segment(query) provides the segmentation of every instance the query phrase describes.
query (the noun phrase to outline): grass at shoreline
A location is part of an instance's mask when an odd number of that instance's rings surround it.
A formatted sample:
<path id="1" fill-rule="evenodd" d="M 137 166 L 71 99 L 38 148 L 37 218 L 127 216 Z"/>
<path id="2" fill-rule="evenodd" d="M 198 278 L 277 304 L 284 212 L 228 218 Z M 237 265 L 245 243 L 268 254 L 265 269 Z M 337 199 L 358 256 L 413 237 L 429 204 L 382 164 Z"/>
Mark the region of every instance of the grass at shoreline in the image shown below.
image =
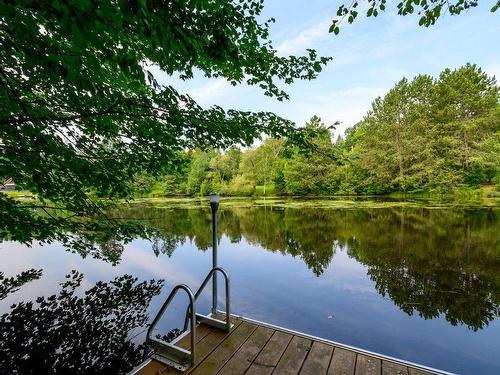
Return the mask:
<path id="1" fill-rule="evenodd" d="M 464 195 L 412 194 L 392 194 L 384 196 L 304 196 L 299 197 L 277 196 L 265 197 L 261 196 L 253 197 L 221 197 L 221 206 L 229 208 L 246 208 L 263 206 L 277 208 L 314 208 L 337 209 L 408 207 L 443 208 L 476 208 L 485 207 L 500 208 L 500 196 L 491 196 L 492 188 L 485 188 L 482 194 L 477 193 Z M 125 205 L 135 205 L 142 204 L 160 208 L 182 208 L 186 209 L 193 208 L 209 207 L 209 197 L 170 196 L 172 197 L 150 197 L 136 198 L 119 202 Z M 12 191 L 3 193 L 13 198 L 23 200 L 33 200 L 37 197 L 25 191 Z"/>
<path id="2" fill-rule="evenodd" d="M 500 199 L 480 197 L 476 199 L 457 199 L 443 198 L 439 196 L 422 198 L 418 197 L 407 197 L 403 198 L 390 196 L 345 196 L 323 197 L 284 197 L 277 196 L 268 198 L 260 197 L 221 197 L 221 207 L 239 207 L 243 208 L 248 207 L 269 206 L 279 208 L 320 208 L 343 209 L 368 208 L 409 207 L 443 208 L 492 207 L 500 207 Z M 197 208 L 210 206 L 208 197 L 163 197 L 161 198 L 139 198 L 129 201 L 130 204 L 145 204 L 160 208 Z"/>

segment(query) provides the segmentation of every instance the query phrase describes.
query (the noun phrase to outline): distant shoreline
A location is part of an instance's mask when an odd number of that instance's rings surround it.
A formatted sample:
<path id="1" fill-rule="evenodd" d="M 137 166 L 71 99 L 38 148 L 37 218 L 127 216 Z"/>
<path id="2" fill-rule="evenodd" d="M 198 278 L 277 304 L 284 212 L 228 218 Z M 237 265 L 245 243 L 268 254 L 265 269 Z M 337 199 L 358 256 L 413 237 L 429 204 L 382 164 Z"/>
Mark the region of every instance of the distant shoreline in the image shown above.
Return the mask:
<path id="1" fill-rule="evenodd" d="M 315 196 L 311 195 L 299 196 L 276 195 L 270 196 L 221 196 L 221 207 L 250 207 L 269 206 L 279 208 L 322 208 L 343 209 L 366 208 L 411 207 L 433 208 L 500 207 L 500 195 L 492 188 L 486 186 L 467 193 L 453 194 L 421 193 L 393 193 L 385 195 L 351 195 Z M 174 195 L 166 195 L 164 196 L 154 196 L 134 197 L 124 200 L 116 201 L 120 204 L 145 204 L 165 208 L 197 208 L 208 207 L 209 198 L 204 196 Z M 20 200 L 36 200 L 36 195 L 26 191 L 10 191 L 3 193 Z"/>
<path id="2" fill-rule="evenodd" d="M 431 197 L 414 197 L 398 198 L 390 196 L 340 196 L 322 197 L 314 196 L 285 197 L 281 196 L 267 197 L 221 197 L 221 207 L 236 208 L 266 207 L 279 208 L 322 208 L 341 209 L 407 207 L 422 208 L 489 208 L 500 208 L 500 198 L 491 198 L 479 197 L 475 199 L 471 199 L 444 197 L 436 195 Z M 208 197 L 147 197 L 145 198 L 135 198 L 126 202 L 132 205 L 145 204 L 160 208 L 199 208 L 208 207 Z"/>

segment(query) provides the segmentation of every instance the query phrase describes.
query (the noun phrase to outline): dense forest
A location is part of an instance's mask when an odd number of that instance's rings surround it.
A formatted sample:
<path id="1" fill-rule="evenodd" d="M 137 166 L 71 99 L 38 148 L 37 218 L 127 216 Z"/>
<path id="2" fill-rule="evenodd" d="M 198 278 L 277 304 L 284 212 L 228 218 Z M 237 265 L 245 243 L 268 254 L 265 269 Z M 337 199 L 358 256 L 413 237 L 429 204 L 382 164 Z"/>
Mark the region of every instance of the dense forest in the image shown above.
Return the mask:
<path id="1" fill-rule="evenodd" d="M 137 175 L 134 184 L 138 195 L 187 194 L 201 196 L 215 191 L 227 195 L 281 194 L 302 195 L 361 194 L 384 194 L 394 192 L 429 192 L 444 193 L 489 183 L 498 185 L 500 181 L 500 118 L 499 89 L 495 77 L 490 77 L 476 65 L 468 64 L 455 70 L 446 69 L 436 78 L 426 75 L 419 75 L 412 80 L 402 79 L 385 96 L 374 99 L 370 110 L 360 122 L 345 131 L 344 136 L 333 140 L 333 126 L 326 126 L 319 117 L 313 116 L 305 126 L 307 140 L 313 147 L 305 149 L 283 139 L 268 138 L 257 147 L 242 150 L 234 147 L 222 151 L 215 149 L 194 149 L 183 154 L 184 166 L 177 174 L 153 178 L 146 174 Z"/>

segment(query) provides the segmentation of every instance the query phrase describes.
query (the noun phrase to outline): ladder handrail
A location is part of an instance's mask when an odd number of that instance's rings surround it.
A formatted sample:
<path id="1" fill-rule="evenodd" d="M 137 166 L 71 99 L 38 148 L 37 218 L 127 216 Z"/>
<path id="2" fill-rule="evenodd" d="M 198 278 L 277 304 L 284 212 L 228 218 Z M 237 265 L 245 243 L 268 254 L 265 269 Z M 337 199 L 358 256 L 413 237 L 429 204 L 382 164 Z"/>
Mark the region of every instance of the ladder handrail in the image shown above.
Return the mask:
<path id="1" fill-rule="evenodd" d="M 196 327 L 195 296 L 192 291 L 188 286 L 184 284 L 180 284 L 175 287 L 171 292 L 153 321 L 149 328 L 147 332 L 147 342 L 152 341 L 159 342 L 164 345 L 169 346 L 173 346 L 168 343 L 161 340 L 156 339 L 151 336 L 154 329 L 156 325 L 162 316 L 168 306 L 177 293 L 180 289 L 184 290 L 187 294 L 189 298 L 189 306 L 188 308 L 190 312 L 186 317 L 187 320 L 189 314 L 190 315 L 191 325 L 191 331 L 190 336 L 191 346 L 189 354 L 190 360 L 190 364 L 194 366 L 195 360 L 195 349 L 196 331 Z"/>
<path id="2" fill-rule="evenodd" d="M 195 302 L 196 302 L 201 293 L 208 283 L 211 278 L 216 272 L 220 272 L 224 276 L 225 280 L 226 304 L 226 331 L 230 332 L 231 327 L 230 316 L 230 281 L 228 273 L 224 269 L 220 267 L 214 267 L 207 275 L 205 279 L 194 295 Z M 188 329 L 187 328 L 188 318 L 190 313 L 189 306 L 186 312 L 186 316 L 184 326 L 184 330 Z"/>
<path id="3" fill-rule="evenodd" d="M 147 343 L 153 342 L 159 345 L 162 350 L 170 355 L 174 356 L 174 359 L 168 357 L 162 359 L 168 361 L 165 363 L 173 364 L 174 367 L 183 371 L 187 369 L 183 361 L 189 361 L 191 367 L 195 362 L 196 325 L 198 321 L 224 330 L 230 332 L 232 327 L 230 319 L 230 281 L 227 273 L 222 267 L 214 267 L 207 275 L 202 284 L 194 294 L 189 286 L 182 284 L 175 286 L 170 293 L 148 329 L 146 339 Z M 187 331 L 189 320 L 191 323 L 191 329 L 190 336 L 191 346 L 190 351 L 181 348 L 175 345 L 176 341 L 169 342 L 153 337 L 153 331 L 174 297 L 175 297 L 179 290 L 184 290 L 189 298 L 189 304 L 186 313 L 183 334 Z M 221 273 L 225 279 L 226 305 L 226 320 L 225 322 L 212 316 L 207 316 L 196 314 L 196 303 L 198 298 L 210 280 L 217 272 Z"/>

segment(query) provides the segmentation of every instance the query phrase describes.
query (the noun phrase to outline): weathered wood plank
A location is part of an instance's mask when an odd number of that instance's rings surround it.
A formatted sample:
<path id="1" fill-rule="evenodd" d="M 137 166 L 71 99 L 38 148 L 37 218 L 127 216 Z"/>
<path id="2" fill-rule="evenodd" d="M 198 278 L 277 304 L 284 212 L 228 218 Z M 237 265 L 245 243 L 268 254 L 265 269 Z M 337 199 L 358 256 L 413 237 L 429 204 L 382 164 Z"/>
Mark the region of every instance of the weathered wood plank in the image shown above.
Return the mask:
<path id="1" fill-rule="evenodd" d="M 328 375 L 353 375 L 355 370 L 356 358 L 356 354 L 355 352 L 337 347 L 335 347 L 330 365 L 328 372 Z"/>
<path id="2" fill-rule="evenodd" d="M 307 375 L 322 375 L 326 374 L 329 366 L 333 351 L 334 347 L 333 346 L 318 342 L 314 342 L 310 351 L 301 369 L 300 374 Z"/>
<path id="3" fill-rule="evenodd" d="M 212 351 L 222 342 L 232 334 L 239 326 L 241 323 L 240 321 L 233 329 L 231 333 L 229 333 L 215 329 L 197 344 L 196 350 L 196 357 L 197 355 L 196 363 L 199 363 Z"/>
<path id="4" fill-rule="evenodd" d="M 165 365 L 153 359 L 146 367 L 141 370 L 140 375 L 155 375 L 160 374 L 164 371 L 168 371 L 168 367 Z M 198 325 L 196 331 L 196 343 L 200 342 L 200 341 L 214 330 L 212 328 L 205 325 Z M 190 335 L 187 335 L 180 340 L 177 344 L 179 347 L 190 350 Z"/>
<path id="5" fill-rule="evenodd" d="M 432 374 L 424 370 L 420 370 L 395 363 L 390 360 L 383 360 L 351 350 L 339 348 L 327 343 L 315 341 L 306 337 L 293 335 L 281 330 L 258 325 L 253 323 L 233 318 L 234 329 L 229 334 L 202 324 L 197 326 L 196 349 L 196 364 L 184 374 L 193 375 L 261 375 L 272 374 L 281 375 L 285 374 L 318 375 L 429 375 Z M 140 371 L 140 375 L 179 375 L 179 372 L 156 361 L 153 361 Z M 181 348 L 189 349 L 191 336 L 187 335 L 176 344 Z"/>
<path id="6" fill-rule="evenodd" d="M 218 375 L 235 375 L 244 374 L 259 353 L 266 344 L 274 332 L 272 329 L 264 327 L 258 327 L 254 332 L 238 351 L 225 365 L 219 372 Z"/>
<path id="7" fill-rule="evenodd" d="M 216 374 L 231 357 L 243 344 L 257 328 L 257 326 L 244 321 L 214 350 L 207 356 L 207 358 L 196 367 L 190 371 L 190 374 L 197 375 Z"/>
<path id="8" fill-rule="evenodd" d="M 408 370 L 409 370 L 409 375 L 426 375 L 433 374 L 427 371 L 416 369 L 410 367 Z"/>
<path id="9" fill-rule="evenodd" d="M 197 343 L 199 342 L 214 330 L 214 329 L 208 326 L 204 325 L 198 325 L 196 328 L 196 337 L 195 342 Z M 190 335 L 188 334 L 189 335 L 183 337 L 176 345 L 182 348 L 187 349 L 189 350 L 190 346 Z"/>
<path id="10" fill-rule="evenodd" d="M 161 373 L 166 367 L 165 365 L 155 360 L 150 361 L 145 367 L 140 370 L 140 375 L 156 375 L 161 374 Z"/>
<path id="11" fill-rule="evenodd" d="M 382 375 L 408 375 L 408 368 L 405 366 L 384 360 L 383 362 L 382 360 Z"/>
<path id="12" fill-rule="evenodd" d="M 358 353 L 356 361 L 356 370 L 355 375 L 381 375 L 381 360 L 373 357 L 366 356 Z"/>
<path id="13" fill-rule="evenodd" d="M 203 361 L 222 341 L 230 335 L 226 332 L 215 329 L 207 335 L 199 342 L 196 345 L 196 351 L 195 366 Z M 167 368 L 161 375 L 179 375 L 179 372 L 171 368 Z M 179 342 L 179 346 L 185 348 L 189 348 L 189 337 L 187 343 Z M 241 320 L 235 321 L 235 326 L 232 332 L 241 324 Z"/>
<path id="14" fill-rule="evenodd" d="M 306 357 L 311 349 L 312 341 L 308 339 L 302 337 L 294 336 L 285 351 L 282 357 L 274 370 L 273 374 L 280 375 L 294 375 L 298 374 Z"/>
<path id="15" fill-rule="evenodd" d="M 252 364 L 246 374 L 249 375 L 261 375 L 270 374 L 273 370 L 292 338 L 292 335 L 280 331 L 276 331 L 264 347 Z"/>

